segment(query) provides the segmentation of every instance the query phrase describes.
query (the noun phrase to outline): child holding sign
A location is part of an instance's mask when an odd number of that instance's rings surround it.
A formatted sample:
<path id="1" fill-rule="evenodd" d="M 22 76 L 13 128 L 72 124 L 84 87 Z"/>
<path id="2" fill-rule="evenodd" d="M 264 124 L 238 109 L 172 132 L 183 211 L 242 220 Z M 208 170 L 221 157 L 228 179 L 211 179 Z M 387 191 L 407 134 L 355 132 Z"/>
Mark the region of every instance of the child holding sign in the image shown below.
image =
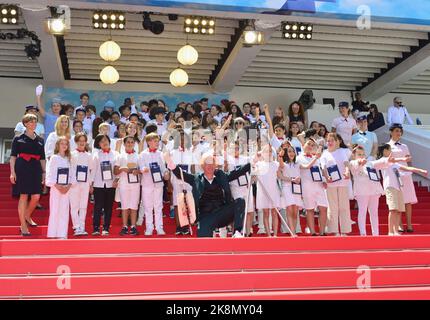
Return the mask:
<path id="1" fill-rule="evenodd" d="M 348 166 L 351 155 L 351 151 L 341 144 L 341 138 L 335 133 L 329 133 L 327 137 L 327 143 L 328 149 L 324 151 L 320 159 L 323 172 L 327 182 L 328 212 L 328 233 L 334 233 L 338 236 L 344 236 L 351 231 L 350 205 L 349 202 L 349 184 L 350 174 Z"/>
<path id="2" fill-rule="evenodd" d="M 76 236 L 89 235 L 85 230 L 85 226 L 90 186 L 89 174 L 92 169 L 92 156 L 88 148 L 88 138 L 84 132 L 80 132 L 75 135 L 74 140 L 77 149 L 72 152 L 71 157 L 72 169 L 77 183 L 72 186 L 70 193 L 71 216 L 74 230 L 74 235 Z"/>
<path id="3" fill-rule="evenodd" d="M 46 185 L 51 188 L 50 195 L 50 211 L 47 234 L 48 238 L 55 238 L 66 239 L 68 234 L 69 216 L 70 201 L 69 192 L 71 186 L 75 181 L 73 176 L 71 173 L 71 159 L 69 138 L 65 137 L 59 137 L 56 142 L 53 154 L 47 166 Z"/>
<path id="4" fill-rule="evenodd" d="M 123 139 L 124 151 L 119 154 L 114 169 L 114 173 L 119 176 L 119 185 L 122 215 L 123 226 L 120 235 L 124 235 L 129 234 L 135 236 L 139 234 L 136 227 L 137 217 L 137 213 L 140 197 L 140 182 L 139 177 L 140 173 L 138 167 L 138 155 L 135 149 L 136 142 L 134 136 L 128 136 Z M 128 223 L 129 216 L 131 219 L 131 227 L 129 232 Z"/>
<path id="5" fill-rule="evenodd" d="M 169 174 L 166 168 L 161 151 L 159 151 L 159 145 L 160 139 L 158 133 L 152 133 L 147 135 L 145 139 L 149 148 L 140 154 L 138 161 L 139 167 L 142 174 L 142 200 L 144 208 L 146 228 L 145 235 L 150 237 L 153 233 L 154 229 L 154 215 L 155 217 L 155 228 L 157 232 L 157 235 L 165 235 L 163 227 L 162 213 L 163 205 L 163 178 L 168 181 L 169 177 Z"/>
<path id="6" fill-rule="evenodd" d="M 91 171 L 91 182 L 90 193 L 94 193 L 94 206 L 93 227 L 93 231 L 92 235 L 100 235 L 100 230 L 101 216 L 104 215 L 104 222 L 102 235 L 106 236 L 109 235 L 109 230 L 111 222 L 112 212 L 115 195 L 115 190 L 119 181 L 114 175 L 113 169 L 116 159 L 115 151 L 111 150 L 110 145 L 110 138 L 106 135 L 98 135 L 94 141 L 94 145 L 95 151 L 93 157 L 94 170 Z"/>

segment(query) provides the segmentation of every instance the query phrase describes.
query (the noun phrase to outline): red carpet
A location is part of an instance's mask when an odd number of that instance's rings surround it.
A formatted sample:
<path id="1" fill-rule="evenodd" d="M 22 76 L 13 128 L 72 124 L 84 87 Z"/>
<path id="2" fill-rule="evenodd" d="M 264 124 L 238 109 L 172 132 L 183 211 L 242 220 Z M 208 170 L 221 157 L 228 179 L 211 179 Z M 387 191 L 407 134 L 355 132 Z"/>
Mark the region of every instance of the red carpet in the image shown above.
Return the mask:
<path id="1" fill-rule="evenodd" d="M 0 198 L 2 205 L 0 212 L 0 246 L 0 298 L 36 298 L 142 299 L 430 299 L 430 214 L 430 195 L 425 188 L 416 188 L 420 203 L 414 206 L 414 235 L 367 237 L 352 236 L 341 238 L 327 237 L 323 238 L 303 236 L 293 239 L 286 236 L 275 239 L 256 237 L 245 239 L 194 239 L 190 237 L 175 238 L 173 220 L 165 217 L 165 229 L 169 236 L 161 238 L 140 236 L 136 238 L 118 236 L 121 220 L 116 213 L 113 218 L 111 234 L 108 238 L 94 237 L 73 238 L 72 234 L 68 240 L 45 240 L 48 210 L 35 211 L 34 219 L 41 226 L 30 230 L 34 235 L 28 239 L 22 239 L 19 235 L 17 211 L 17 201 L 10 197 L 9 171 L 7 166 L 0 166 Z M 66 266 L 71 274 L 70 288 L 63 289 L 58 287 L 58 266 Z M 357 287 L 362 273 L 356 269 L 361 266 L 367 266 L 370 271 L 370 288 L 362 289 Z M 380 221 L 382 234 L 386 233 L 387 215 L 385 199 L 381 199 Z M 49 198 L 43 197 L 42 204 L 47 207 Z M 91 221 L 91 210 L 88 211 L 88 227 Z M 353 234 L 358 234 L 357 225 L 353 225 Z M 356 211 L 352 217 L 356 221 Z"/>

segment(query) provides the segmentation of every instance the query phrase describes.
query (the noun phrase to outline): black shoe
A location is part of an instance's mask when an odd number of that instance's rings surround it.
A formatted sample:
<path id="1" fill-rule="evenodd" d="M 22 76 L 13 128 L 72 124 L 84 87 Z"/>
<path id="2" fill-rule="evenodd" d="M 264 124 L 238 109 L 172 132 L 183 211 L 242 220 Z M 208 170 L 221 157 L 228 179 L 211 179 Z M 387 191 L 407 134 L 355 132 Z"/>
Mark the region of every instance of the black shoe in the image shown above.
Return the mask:
<path id="1" fill-rule="evenodd" d="M 175 235 L 178 236 L 183 234 L 182 229 L 181 227 L 177 227 L 176 230 Z"/>
<path id="2" fill-rule="evenodd" d="M 23 232 L 21 228 L 19 229 L 20 231 L 21 236 L 27 237 L 25 236 L 31 236 L 31 233 L 27 231 L 28 232 Z"/>
<path id="3" fill-rule="evenodd" d="M 412 233 L 415 231 L 411 228 L 407 228 L 406 232 L 408 233 Z"/>
<path id="4" fill-rule="evenodd" d="M 185 235 L 190 235 L 190 231 L 188 225 L 187 227 L 183 227 L 182 230 L 182 234 Z"/>
<path id="5" fill-rule="evenodd" d="M 120 232 L 120 235 L 123 236 L 128 234 L 128 228 L 127 227 L 123 227 Z"/>
<path id="6" fill-rule="evenodd" d="M 100 230 L 98 229 L 94 229 L 94 231 L 92 233 L 93 236 L 97 236 L 100 235 Z"/>
<path id="7" fill-rule="evenodd" d="M 318 235 L 315 233 L 314 233 L 310 236 L 314 236 L 313 237 Z"/>
<path id="8" fill-rule="evenodd" d="M 139 233 L 136 227 L 131 227 L 129 234 L 133 236 L 135 236 L 139 235 Z"/>
<path id="9" fill-rule="evenodd" d="M 44 210 L 44 208 L 41 204 L 37 204 L 36 206 L 36 210 Z"/>

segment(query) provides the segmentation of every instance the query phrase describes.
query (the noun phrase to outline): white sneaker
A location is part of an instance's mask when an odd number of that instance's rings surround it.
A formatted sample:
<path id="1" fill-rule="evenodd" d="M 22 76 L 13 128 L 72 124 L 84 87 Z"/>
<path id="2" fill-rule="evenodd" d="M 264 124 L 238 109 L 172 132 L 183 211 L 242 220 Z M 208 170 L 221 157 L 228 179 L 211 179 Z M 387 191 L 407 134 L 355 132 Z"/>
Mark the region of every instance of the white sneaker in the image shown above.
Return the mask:
<path id="1" fill-rule="evenodd" d="M 102 232 L 102 236 L 108 236 L 109 235 L 109 231 L 107 230 L 103 230 Z"/>
<path id="2" fill-rule="evenodd" d="M 81 228 L 80 232 L 81 230 L 81 233 L 82 236 L 87 236 L 88 234 L 89 233 L 85 231 L 85 228 Z"/>
<path id="3" fill-rule="evenodd" d="M 82 232 L 80 228 L 76 228 L 74 232 L 74 236 L 81 236 L 82 234 Z"/>
<path id="4" fill-rule="evenodd" d="M 238 231 L 235 231 L 235 232 L 232 237 L 233 238 L 243 238 L 244 237 L 242 233 Z"/>
<path id="5" fill-rule="evenodd" d="M 305 230 L 305 234 L 311 234 L 309 227 L 306 227 Z"/>
<path id="6" fill-rule="evenodd" d="M 222 238 L 227 238 L 227 235 L 228 231 L 226 227 L 222 227 L 224 228 L 219 228 L 219 237 Z"/>
<path id="7" fill-rule="evenodd" d="M 146 235 L 144 236 L 152 236 L 153 234 L 153 229 L 146 229 L 144 234 Z"/>
<path id="8" fill-rule="evenodd" d="M 158 237 L 159 236 L 163 236 L 166 235 L 165 231 L 162 229 L 158 229 L 157 232 Z"/>

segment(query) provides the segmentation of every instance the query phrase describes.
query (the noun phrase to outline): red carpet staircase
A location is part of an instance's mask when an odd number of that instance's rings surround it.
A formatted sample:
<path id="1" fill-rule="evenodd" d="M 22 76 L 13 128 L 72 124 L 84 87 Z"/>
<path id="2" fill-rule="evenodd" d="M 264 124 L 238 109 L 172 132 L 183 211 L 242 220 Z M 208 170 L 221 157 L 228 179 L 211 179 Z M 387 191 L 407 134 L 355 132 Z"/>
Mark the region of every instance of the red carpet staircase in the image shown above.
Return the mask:
<path id="1" fill-rule="evenodd" d="M 414 235 L 403 235 L 399 237 L 310 237 L 304 235 L 292 240 L 286 236 L 274 239 L 259 237 L 244 239 L 216 239 L 174 238 L 174 220 L 165 217 L 165 228 L 168 236 L 163 238 L 129 237 L 119 238 L 120 220 L 115 213 L 110 237 L 104 238 L 87 237 L 64 240 L 49 240 L 45 238 L 49 211 L 45 210 L 36 211 L 33 218 L 41 226 L 31 230 L 33 237 L 22 239 L 19 235 L 17 211 L 17 201 L 11 198 L 8 166 L 0 165 L 0 199 L 2 204 L 0 211 L 0 298 L 7 299 L 242 299 L 430 299 L 430 195 L 425 188 L 416 187 L 420 203 L 414 206 Z M 382 235 L 387 233 L 387 209 L 383 198 L 381 202 L 380 221 Z M 48 197 L 43 197 L 42 204 L 48 207 Z M 90 227 L 91 217 L 89 213 L 87 222 Z M 354 224 L 353 229 L 355 236 L 358 231 Z M 356 220 L 355 210 L 352 218 Z"/>

